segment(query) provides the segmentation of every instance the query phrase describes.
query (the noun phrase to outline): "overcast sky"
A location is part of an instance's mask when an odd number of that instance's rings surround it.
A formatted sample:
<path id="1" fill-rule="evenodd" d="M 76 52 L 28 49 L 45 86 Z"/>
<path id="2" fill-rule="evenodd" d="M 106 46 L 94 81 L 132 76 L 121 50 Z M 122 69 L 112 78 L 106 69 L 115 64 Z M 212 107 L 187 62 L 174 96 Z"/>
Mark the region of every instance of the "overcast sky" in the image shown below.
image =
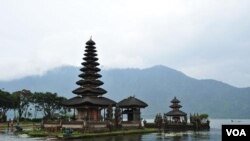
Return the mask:
<path id="1" fill-rule="evenodd" d="M 81 61 L 86 41 L 92 36 L 96 44 L 101 65 L 101 68 L 107 69 L 114 68 L 144 68 L 156 65 L 164 65 L 182 72 L 192 77 L 199 79 L 215 79 L 240 87 L 250 86 L 250 0 L 244 0 L 148 0 L 49 0 L 0 0 L 0 54 L 1 58 L 0 65 L 0 80 L 9 80 L 30 75 L 42 74 L 51 69 L 65 65 L 69 65 L 80 66 Z"/>

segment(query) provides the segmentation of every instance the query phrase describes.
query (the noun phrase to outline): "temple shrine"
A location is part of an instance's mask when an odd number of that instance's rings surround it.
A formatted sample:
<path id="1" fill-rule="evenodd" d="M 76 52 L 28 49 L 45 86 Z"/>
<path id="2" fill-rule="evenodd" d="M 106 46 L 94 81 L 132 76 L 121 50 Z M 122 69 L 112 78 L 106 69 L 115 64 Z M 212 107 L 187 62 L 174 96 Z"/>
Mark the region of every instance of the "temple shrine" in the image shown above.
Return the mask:
<path id="1" fill-rule="evenodd" d="M 101 87 L 104 83 L 99 79 L 103 76 L 98 72 L 102 71 L 98 67 L 99 65 L 97 55 L 97 51 L 95 46 L 95 42 L 90 38 L 90 40 L 86 42 L 85 51 L 82 64 L 82 68 L 80 68 L 81 73 L 78 76 L 81 78 L 76 83 L 79 87 L 72 91 L 76 96 L 67 100 L 63 103 L 64 106 L 74 110 L 74 116 L 73 120 L 67 121 L 66 120 L 60 121 L 43 121 L 43 127 L 49 130 L 53 129 L 60 130 L 61 128 L 66 129 L 74 129 L 86 131 L 105 131 L 113 129 L 111 128 L 121 129 L 136 128 L 141 127 L 141 114 L 140 109 L 148 106 L 146 103 L 134 97 L 130 97 L 123 100 L 118 103 L 108 98 L 104 97 L 107 91 Z M 127 120 L 123 122 L 123 116 L 121 116 L 125 114 L 127 115 Z"/>
<path id="2" fill-rule="evenodd" d="M 81 79 L 75 83 L 80 86 L 74 90 L 73 89 L 73 93 L 77 95 L 77 96 L 70 99 L 65 102 L 64 105 L 68 107 L 77 109 L 77 114 L 76 119 L 78 120 L 93 121 L 101 121 L 102 118 L 101 111 L 106 109 L 111 105 L 112 107 L 116 105 L 116 102 L 103 96 L 103 95 L 108 92 L 99 86 L 104 84 L 99 78 L 103 77 L 99 74 L 100 70 L 99 65 L 96 50 L 95 43 L 91 38 L 90 40 L 86 42 L 85 57 L 82 59 L 85 61 L 81 63 L 83 67 L 79 70 L 82 72 L 79 76 Z"/>
<path id="3" fill-rule="evenodd" d="M 172 105 L 168 106 L 173 109 L 164 115 L 167 117 L 167 121 L 169 122 L 176 123 L 186 123 L 187 121 L 187 114 L 184 112 L 180 110 L 179 110 L 182 106 L 179 104 L 180 102 L 175 96 L 173 100 L 171 100 Z"/>
<path id="4" fill-rule="evenodd" d="M 109 130 L 110 131 L 114 128 L 119 129 L 138 128 L 142 127 L 141 109 L 149 106 L 144 102 L 138 99 L 133 96 L 126 98 L 117 103 L 109 98 L 103 96 L 108 92 L 101 87 L 104 83 L 99 79 L 103 76 L 98 73 L 102 70 L 98 67 L 99 65 L 97 55 L 97 51 L 95 46 L 95 42 L 90 38 L 90 40 L 86 42 L 85 51 L 82 64 L 82 68 L 80 68 L 81 73 L 78 76 L 81 78 L 75 83 L 79 86 L 71 92 L 76 95 L 76 96 L 67 100 L 63 103 L 64 106 L 74 110 L 74 116 L 73 120 L 65 121 L 67 120 L 59 121 L 43 121 L 43 128 L 50 130 L 53 129 L 53 131 L 63 129 L 75 129 L 85 131 L 105 131 Z M 161 129 L 168 130 L 201 130 L 210 128 L 207 114 L 194 114 L 189 116 L 190 120 L 188 122 L 186 113 L 180 110 L 182 107 L 179 100 L 175 96 L 171 102 L 172 103 L 169 107 L 173 110 L 163 114 L 163 118 L 161 114 L 157 114 L 154 124 L 147 124 L 145 121 L 145 127 L 157 127 Z"/>
<path id="5" fill-rule="evenodd" d="M 172 104 L 169 106 L 172 110 L 166 113 L 165 112 L 162 118 L 161 114 L 157 114 L 155 120 L 155 125 L 159 128 L 163 129 L 166 131 L 178 131 L 197 130 L 209 130 L 210 128 L 208 117 L 208 115 L 206 114 L 198 114 L 198 113 L 191 115 L 193 114 L 190 114 L 189 121 L 188 123 L 187 114 L 179 109 L 183 107 L 178 103 L 180 103 L 180 99 L 179 101 L 175 96 L 171 101 Z"/>
<path id="6" fill-rule="evenodd" d="M 144 102 L 134 97 L 131 96 L 127 98 L 120 101 L 118 104 L 119 107 L 122 108 L 122 115 L 127 115 L 127 121 L 140 121 L 141 119 L 141 114 L 140 109 L 143 108 L 147 107 L 148 105 Z"/>

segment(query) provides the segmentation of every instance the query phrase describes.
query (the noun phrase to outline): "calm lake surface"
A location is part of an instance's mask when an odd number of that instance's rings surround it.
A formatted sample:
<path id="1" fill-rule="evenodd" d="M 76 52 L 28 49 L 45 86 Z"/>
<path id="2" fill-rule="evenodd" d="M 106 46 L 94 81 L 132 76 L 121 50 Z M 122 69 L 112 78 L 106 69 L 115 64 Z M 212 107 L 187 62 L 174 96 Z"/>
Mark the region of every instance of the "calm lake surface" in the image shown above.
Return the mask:
<path id="1" fill-rule="evenodd" d="M 228 119 L 212 119 L 210 123 L 210 127 L 211 127 L 210 131 L 202 131 L 198 132 L 190 131 L 186 132 L 170 133 L 154 133 L 139 135 L 125 135 L 115 136 L 101 137 L 85 139 L 80 139 L 70 140 L 73 141 L 166 141 L 197 141 L 220 141 L 221 139 L 221 125 L 224 124 L 250 124 L 250 119 L 232 119 L 234 120 Z M 30 138 L 26 136 L 19 136 L 4 134 L 0 134 L 0 141 L 59 141 L 59 140 L 52 138 Z"/>

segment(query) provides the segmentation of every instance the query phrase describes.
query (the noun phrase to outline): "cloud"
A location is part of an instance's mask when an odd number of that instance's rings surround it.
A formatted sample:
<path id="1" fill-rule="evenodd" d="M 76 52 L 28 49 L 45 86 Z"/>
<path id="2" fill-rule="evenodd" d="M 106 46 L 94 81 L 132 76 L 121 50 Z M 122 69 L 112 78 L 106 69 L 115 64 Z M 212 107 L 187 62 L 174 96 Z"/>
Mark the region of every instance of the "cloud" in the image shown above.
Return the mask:
<path id="1" fill-rule="evenodd" d="M 247 64 L 250 60 L 248 55 L 250 38 L 249 26 L 250 18 L 250 2 L 246 0 L 237 1 L 233 0 L 177 0 L 173 1 L 165 0 L 131 1 L 114 0 L 104 1 L 78 1 L 58 0 L 52 1 L 46 0 L 36 1 L 27 0 L 23 1 L 1 1 L 0 8 L 0 16 L 1 20 L 0 27 L 1 60 L 0 64 L 1 80 L 7 80 L 35 74 L 42 74 L 48 70 L 63 65 L 80 65 L 85 43 L 91 35 L 96 42 L 101 65 L 105 68 L 120 68 L 135 67 L 144 68 L 159 64 L 169 66 L 180 70 L 188 74 L 197 78 L 212 78 L 224 81 L 239 86 L 249 86 L 250 82 Z"/>

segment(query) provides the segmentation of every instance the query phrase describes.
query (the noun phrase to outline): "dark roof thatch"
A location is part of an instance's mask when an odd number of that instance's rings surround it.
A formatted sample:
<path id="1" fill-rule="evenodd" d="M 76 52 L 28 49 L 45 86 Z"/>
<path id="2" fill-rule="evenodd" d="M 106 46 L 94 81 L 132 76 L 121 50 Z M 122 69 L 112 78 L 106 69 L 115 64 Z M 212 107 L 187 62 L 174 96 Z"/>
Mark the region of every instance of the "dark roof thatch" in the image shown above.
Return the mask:
<path id="1" fill-rule="evenodd" d="M 168 107 L 175 109 L 175 108 L 179 108 L 178 109 L 182 107 L 182 105 L 180 105 L 177 103 L 174 103 Z"/>
<path id="2" fill-rule="evenodd" d="M 72 91 L 73 93 L 84 97 L 88 96 L 92 96 L 96 97 L 101 96 L 107 92 L 106 90 L 100 87 L 100 86 L 104 84 L 101 80 L 97 80 L 102 77 L 101 76 L 98 72 L 102 69 L 98 68 L 99 63 L 96 61 L 98 60 L 95 44 L 95 43 L 90 37 L 90 40 L 86 42 L 86 47 L 83 59 L 84 62 L 81 63 L 83 67 L 80 69 L 81 73 L 79 76 L 81 79 L 75 83 L 80 86 L 81 87 L 79 87 Z"/>
<path id="3" fill-rule="evenodd" d="M 128 98 L 121 100 L 118 104 L 119 107 L 124 108 L 132 108 L 133 107 L 144 108 L 148 106 L 146 103 L 134 97 L 128 97 Z"/>
<path id="4" fill-rule="evenodd" d="M 173 110 L 165 114 L 168 116 L 184 116 L 188 115 L 184 112 L 180 110 Z"/>
<path id="5" fill-rule="evenodd" d="M 89 77 L 99 78 L 103 76 L 102 75 L 97 73 L 92 74 L 80 73 L 82 74 L 78 75 L 80 77 L 84 79 L 85 79 Z"/>
<path id="6" fill-rule="evenodd" d="M 175 96 L 173 100 L 171 100 L 171 103 L 180 103 L 180 102 Z"/>
<path id="7" fill-rule="evenodd" d="M 107 91 L 101 88 L 94 88 L 84 87 L 80 87 L 78 88 L 73 91 L 71 91 L 75 94 L 79 94 L 80 95 L 81 94 L 87 96 L 96 96 L 101 94 L 105 94 Z"/>
<path id="8" fill-rule="evenodd" d="M 91 46 L 94 45 L 95 45 L 95 43 L 92 39 L 91 37 L 90 40 L 86 42 L 86 44 Z"/>
<path id="9" fill-rule="evenodd" d="M 83 79 L 85 80 L 82 79 L 76 82 L 77 85 L 85 85 L 90 84 L 98 86 L 105 84 L 101 81 L 99 80 L 93 80 Z"/>
<path id="10" fill-rule="evenodd" d="M 95 105 L 106 107 L 110 105 L 114 106 L 115 104 L 116 106 L 116 102 L 110 99 L 103 97 L 93 97 L 87 96 L 83 97 L 77 96 L 75 97 L 74 97 L 68 100 L 63 103 L 66 106 L 71 107 L 80 106 Z"/>

